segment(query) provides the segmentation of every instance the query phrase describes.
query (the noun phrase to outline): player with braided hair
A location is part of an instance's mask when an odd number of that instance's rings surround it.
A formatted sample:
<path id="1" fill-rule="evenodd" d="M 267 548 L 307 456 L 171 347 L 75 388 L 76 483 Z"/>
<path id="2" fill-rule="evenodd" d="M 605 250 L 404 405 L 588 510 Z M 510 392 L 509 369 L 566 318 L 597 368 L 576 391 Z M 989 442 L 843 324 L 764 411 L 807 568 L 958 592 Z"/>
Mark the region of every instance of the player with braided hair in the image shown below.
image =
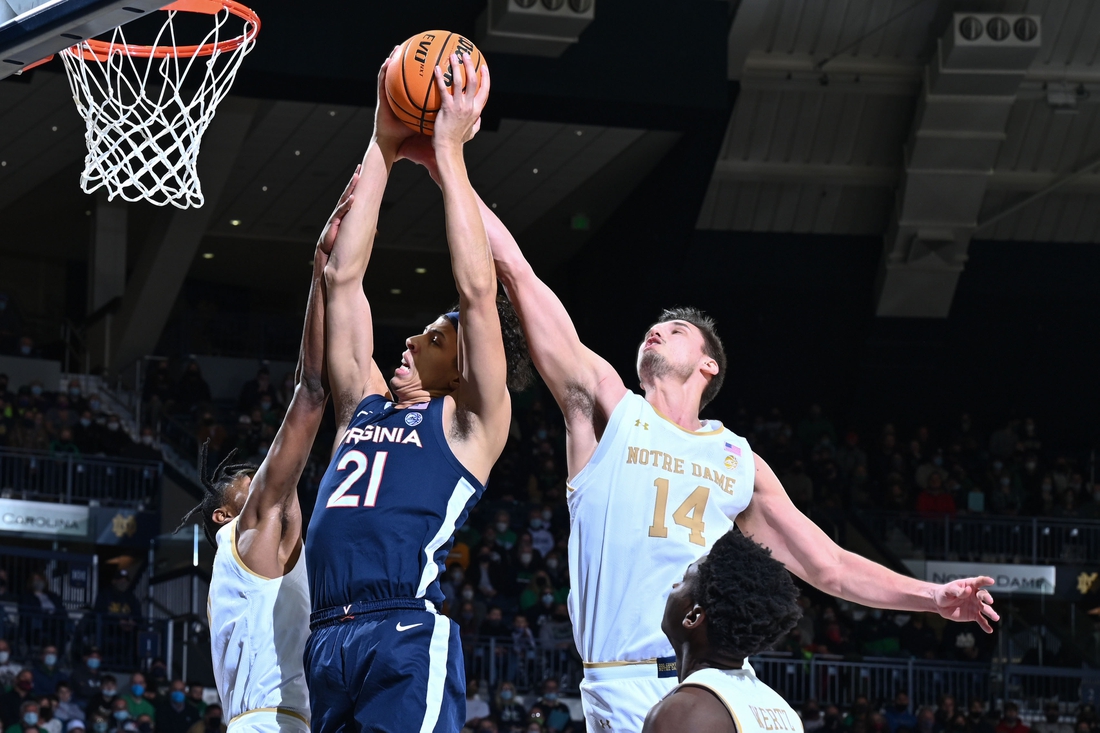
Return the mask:
<path id="1" fill-rule="evenodd" d="M 217 547 L 208 596 L 212 659 L 217 686 L 231 733 L 265 732 L 306 733 L 310 730 L 309 694 L 303 660 L 308 630 L 310 603 L 297 485 L 314 443 L 327 399 L 327 383 L 323 372 L 324 322 L 323 272 L 339 232 L 340 222 L 351 207 L 358 169 L 341 197 L 318 242 L 293 395 L 285 417 L 261 465 L 232 463 L 233 451 L 207 476 L 207 445 L 202 446 L 200 468 L 206 495 L 183 521 L 199 513 L 207 539 Z"/>
<path id="2" fill-rule="evenodd" d="M 669 733 L 687 730 L 703 733 L 752 733 L 756 730 L 802 732 L 801 720 L 788 703 L 758 679 L 745 659 L 768 649 L 795 626 L 802 613 L 797 601 L 799 593 L 785 567 L 765 548 L 733 529 L 717 540 L 708 555 L 691 564 L 666 601 L 661 628 L 675 651 L 679 684 L 648 713 L 642 733 Z"/>

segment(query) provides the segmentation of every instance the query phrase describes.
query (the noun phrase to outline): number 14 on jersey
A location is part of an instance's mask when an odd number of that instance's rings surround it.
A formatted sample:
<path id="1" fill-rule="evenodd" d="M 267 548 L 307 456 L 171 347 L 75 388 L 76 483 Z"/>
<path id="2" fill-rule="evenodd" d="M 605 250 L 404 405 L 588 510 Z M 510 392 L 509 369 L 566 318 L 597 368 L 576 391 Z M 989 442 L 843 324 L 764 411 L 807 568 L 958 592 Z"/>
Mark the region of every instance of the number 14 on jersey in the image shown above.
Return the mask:
<path id="1" fill-rule="evenodd" d="M 696 545 L 705 546 L 705 523 L 703 519 L 710 492 L 708 487 L 698 486 L 671 515 L 676 524 L 689 530 L 688 541 Z M 652 524 L 649 528 L 649 537 L 668 538 L 668 528 L 666 523 L 669 483 L 668 478 L 658 478 L 653 482 L 657 490 Z"/>

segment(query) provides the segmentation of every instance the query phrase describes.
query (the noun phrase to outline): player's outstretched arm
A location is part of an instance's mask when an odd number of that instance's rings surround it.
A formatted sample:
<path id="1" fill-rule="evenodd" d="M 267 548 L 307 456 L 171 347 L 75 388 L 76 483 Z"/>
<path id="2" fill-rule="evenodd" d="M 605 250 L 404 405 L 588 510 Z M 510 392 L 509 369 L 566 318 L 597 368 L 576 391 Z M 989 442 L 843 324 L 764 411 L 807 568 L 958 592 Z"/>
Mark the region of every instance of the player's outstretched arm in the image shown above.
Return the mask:
<path id="1" fill-rule="evenodd" d="M 570 433 L 569 450 L 569 473 L 574 476 L 589 460 L 600 437 L 595 426 L 606 420 L 627 391 L 622 379 L 610 364 L 583 344 L 565 307 L 551 289 L 537 277 L 514 238 L 490 207 L 477 196 L 477 203 L 492 251 L 497 273 L 517 311 L 534 364 L 549 387 L 565 416 Z M 403 147 L 399 156 L 425 166 L 434 180 L 440 181 L 437 162 L 430 146 L 420 139 L 412 137 Z"/>
<path id="2" fill-rule="evenodd" d="M 445 206 L 447 235 L 453 272 L 459 296 L 458 359 L 460 382 L 454 396 L 456 404 L 455 426 L 463 433 L 468 432 L 462 424 L 473 417 L 468 437 L 476 442 L 480 449 L 463 456 L 463 462 L 480 480 L 486 480 L 492 466 L 506 442 L 510 418 L 510 400 L 507 388 L 507 365 L 496 301 L 497 279 L 488 240 L 464 163 L 463 146 L 476 132 L 490 86 L 488 70 L 484 65 L 476 72 L 468 53 L 461 60 L 451 55 L 452 69 L 463 63 L 465 88 L 455 88 L 452 93 L 446 88 L 442 70 L 436 66 L 435 77 L 442 99 L 434 130 L 433 141 Z"/>
<path id="3" fill-rule="evenodd" d="M 841 548 L 807 517 L 794 506 L 772 469 L 758 456 L 754 455 L 756 474 L 753 496 L 747 509 L 738 516 L 736 522 L 741 531 L 766 547 L 794 574 L 819 589 L 836 597 L 873 607 L 918 612 L 933 612 L 953 621 L 975 621 L 988 633 L 992 631 L 990 620 L 998 622 L 999 616 L 992 608 L 993 599 L 986 587 L 995 583 L 991 577 L 982 577 L 963 579 L 940 585 L 910 578 Z"/>
<path id="4" fill-rule="evenodd" d="M 315 249 L 313 271 L 298 362 L 295 374 L 295 390 L 283 421 L 264 459 L 252 480 L 249 495 L 242 510 L 238 530 L 238 550 L 250 569 L 268 577 L 283 575 L 286 552 L 297 547 L 301 539 L 301 514 L 297 493 L 297 485 L 314 443 L 324 412 L 327 394 L 323 363 L 325 308 L 322 286 L 325 268 L 342 220 L 351 207 L 359 172 L 357 168 L 329 218 Z"/>
<path id="5" fill-rule="evenodd" d="M 352 206 L 341 223 L 339 235 L 333 242 L 324 275 L 326 317 L 325 362 L 335 407 L 338 430 L 346 426 L 356 406 L 366 394 L 385 392 L 385 383 L 373 362 L 373 327 L 370 308 L 363 287 L 363 280 L 373 248 L 379 212 L 389 173 L 401 142 L 414 133 L 398 121 L 386 100 L 385 75 L 392 56 L 383 63 L 378 76 L 378 97 L 374 133 L 362 162 L 360 176 Z"/>

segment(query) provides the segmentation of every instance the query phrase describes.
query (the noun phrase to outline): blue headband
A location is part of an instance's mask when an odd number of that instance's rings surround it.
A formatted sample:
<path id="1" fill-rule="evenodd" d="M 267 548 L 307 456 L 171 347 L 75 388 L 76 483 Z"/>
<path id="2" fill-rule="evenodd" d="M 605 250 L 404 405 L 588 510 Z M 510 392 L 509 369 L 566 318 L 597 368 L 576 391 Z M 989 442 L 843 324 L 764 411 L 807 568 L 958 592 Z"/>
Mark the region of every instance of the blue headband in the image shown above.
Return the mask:
<path id="1" fill-rule="evenodd" d="M 445 313 L 444 316 L 452 325 L 457 332 L 458 327 L 459 323 L 459 311 L 452 311 L 451 312 Z"/>

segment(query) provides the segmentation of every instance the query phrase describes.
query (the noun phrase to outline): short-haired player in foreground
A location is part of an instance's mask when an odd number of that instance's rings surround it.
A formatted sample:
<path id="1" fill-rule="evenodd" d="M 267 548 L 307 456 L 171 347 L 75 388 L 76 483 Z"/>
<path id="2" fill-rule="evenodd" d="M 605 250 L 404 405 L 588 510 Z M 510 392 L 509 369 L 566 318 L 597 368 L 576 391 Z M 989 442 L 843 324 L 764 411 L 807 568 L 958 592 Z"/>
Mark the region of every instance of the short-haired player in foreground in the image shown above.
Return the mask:
<path id="1" fill-rule="evenodd" d="M 936 613 L 956 621 L 976 621 L 987 633 L 992 630 L 987 618 L 996 620 L 987 576 L 938 585 L 906 577 L 840 547 L 794 506 L 773 471 L 751 450 L 747 442 L 716 421 L 699 419 L 700 410 L 716 395 L 725 376 L 726 358 L 712 320 L 693 308 L 666 309 L 645 334 L 638 350 L 637 370 L 644 397 L 629 390 L 615 368 L 583 344 L 561 301 L 535 274 L 512 236 L 487 206 L 480 204 L 500 278 L 517 310 L 537 368 L 564 414 L 567 431 L 568 494 L 571 522 L 569 545 L 570 605 L 576 644 L 587 669 L 581 687 L 583 705 L 590 730 L 638 731 L 649 708 L 669 690 L 670 680 L 657 677 L 661 659 L 672 655 L 660 628 L 660 603 L 678 575 L 736 523 L 741 530 L 761 542 L 794 574 L 828 594 L 872 607 Z"/>
<path id="2" fill-rule="evenodd" d="M 780 695 L 759 680 L 745 659 L 770 648 L 796 624 L 802 613 L 797 601 L 799 593 L 786 569 L 762 546 L 733 529 L 715 542 L 709 554 L 689 566 L 681 582 L 674 584 L 663 611 L 662 630 L 675 651 L 679 685 L 650 711 L 644 723 L 643 733 L 748 733 L 780 730 L 802 732 L 801 718 Z"/>
<path id="3" fill-rule="evenodd" d="M 293 396 L 283 422 L 261 465 L 231 464 L 232 452 L 208 479 L 203 445 L 201 472 L 207 495 L 183 520 L 200 511 L 207 539 L 217 547 L 207 599 L 214 675 L 230 730 L 236 733 L 251 731 L 309 732 L 310 707 L 303 657 L 308 629 L 309 589 L 302 543 L 302 518 L 296 488 L 317 434 L 327 397 L 322 378 L 324 306 L 322 295 L 322 275 L 341 220 L 352 204 L 356 177 L 352 178 L 324 229 L 317 246 Z"/>
<path id="4" fill-rule="evenodd" d="M 443 99 L 431 139 L 440 168 L 452 269 L 459 296 L 459 310 L 441 316 L 407 341 L 402 360 L 388 384 L 373 360 L 372 314 L 362 286 L 389 171 L 411 131 L 396 119 L 386 100 L 384 81 L 388 59 L 380 71 L 374 136 L 365 155 L 355 201 L 344 221 L 326 270 L 326 364 L 336 412 L 338 440 L 332 462 L 321 483 L 305 542 L 313 609 L 306 659 L 315 733 L 338 731 L 459 731 L 465 719 L 465 683 L 458 625 L 436 611 L 444 601 L 438 582 L 454 533 L 483 492 L 492 467 L 506 443 L 511 416 L 506 352 L 498 306 L 496 274 L 476 199 L 465 169 L 462 145 L 473 136 L 489 90 L 488 71 L 475 72 L 469 57 L 450 58 L 455 80 L 453 95 L 437 67 L 434 75 Z"/>

